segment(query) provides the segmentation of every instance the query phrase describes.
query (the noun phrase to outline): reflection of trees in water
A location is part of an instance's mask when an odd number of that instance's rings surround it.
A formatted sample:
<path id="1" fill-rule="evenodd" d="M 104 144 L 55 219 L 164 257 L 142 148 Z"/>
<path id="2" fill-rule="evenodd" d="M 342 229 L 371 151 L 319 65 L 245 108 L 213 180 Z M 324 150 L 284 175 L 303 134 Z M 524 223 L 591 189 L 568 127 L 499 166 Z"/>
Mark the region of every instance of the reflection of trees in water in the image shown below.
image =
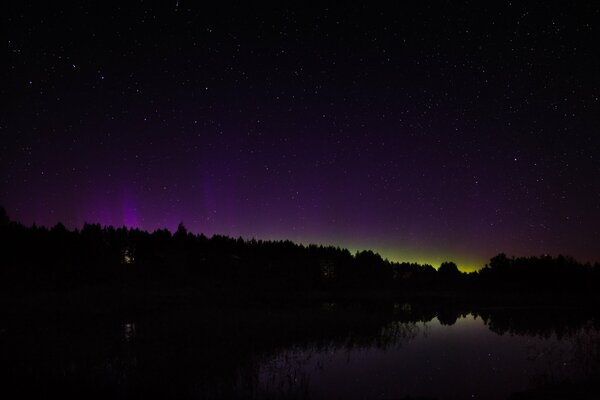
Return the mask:
<path id="1" fill-rule="evenodd" d="M 303 394 L 308 391 L 310 372 L 310 368 L 323 368 L 323 355 L 336 353 L 341 350 L 382 349 L 405 345 L 419 335 L 428 335 L 428 323 L 419 321 L 430 321 L 435 315 L 442 325 L 452 325 L 459 319 L 471 315 L 475 318 L 480 317 L 491 331 L 500 335 L 506 334 L 536 338 L 531 346 L 527 349 L 529 358 L 535 367 L 531 382 L 536 386 L 558 382 L 566 377 L 577 379 L 597 379 L 600 374 L 600 332 L 597 320 L 589 309 L 558 309 L 546 308 L 528 309 L 524 308 L 518 309 L 492 308 L 470 312 L 446 306 L 439 308 L 418 307 L 405 303 L 393 305 L 392 310 L 393 319 L 379 328 L 377 334 L 353 336 L 351 332 L 344 336 L 329 340 L 324 339 L 305 343 L 292 349 L 284 350 L 278 355 L 263 361 L 263 365 L 273 387 L 279 387 L 279 393 L 285 393 L 282 388 L 287 387 L 289 392 L 293 382 L 298 382 Z M 330 311 L 337 307 L 329 304 L 324 308 Z"/>
<path id="2" fill-rule="evenodd" d="M 309 378 L 305 367 L 311 359 L 314 353 L 311 350 L 305 351 L 297 349 L 289 349 L 291 350 L 279 352 L 276 356 L 261 362 L 260 371 L 260 381 L 259 381 L 261 397 L 272 398 L 299 399 L 308 398 Z"/>
<path id="3" fill-rule="evenodd" d="M 550 338 L 554 336 L 560 339 L 565 336 L 569 337 L 576 333 L 581 327 L 589 323 L 598 328 L 599 326 L 599 321 L 595 310 L 579 308 L 555 308 L 546 307 L 542 308 L 521 308 L 517 309 L 506 308 L 479 310 L 472 313 L 480 317 L 492 332 L 502 335 L 507 333 L 510 334 L 534 336 L 542 338 Z"/>
<path id="4" fill-rule="evenodd" d="M 420 324 L 415 322 L 408 322 L 394 321 L 383 327 L 379 336 L 376 340 L 376 347 L 384 349 L 401 346 L 408 343 L 417 337 L 422 330 L 427 330 L 427 323 L 425 322 Z"/>
<path id="5" fill-rule="evenodd" d="M 427 330 L 427 322 L 413 322 L 391 321 L 380 328 L 378 333 L 363 338 L 351 333 L 346 336 L 333 339 L 325 339 L 294 346 L 284 349 L 269 357 L 264 357 L 260 365 L 260 388 L 257 392 L 261 398 L 274 398 L 297 399 L 308 398 L 309 390 L 310 375 L 323 369 L 327 356 L 333 356 L 346 353 L 346 363 L 351 361 L 351 355 L 354 350 L 386 349 L 401 347 L 414 339 L 421 333 Z"/>
<path id="6" fill-rule="evenodd" d="M 589 322 L 585 325 L 584 325 L 578 333 L 572 340 L 572 347 L 571 351 L 572 359 L 579 361 L 581 370 L 578 372 L 579 376 L 584 376 L 590 378 L 600 379 L 600 331 L 597 326 Z"/>
<path id="7" fill-rule="evenodd" d="M 102 386 L 104 395 L 114 398 L 166 393 L 203 398 L 282 398 L 299 399 L 307 397 L 310 376 L 306 371 L 317 373 L 325 354 L 351 355 L 351 350 L 372 349 L 386 349 L 405 345 L 420 335 L 427 335 L 429 321 L 436 317 L 443 323 L 451 324 L 466 313 L 468 308 L 439 307 L 405 303 L 352 306 L 336 303 L 328 303 L 317 307 L 265 309 L 195 309 L 109 321 L 84 321 L 72 325 L 30 325 L 27 329 L 15 330 L 9 326 L 0 335 L 1 369 L 8 381 L 20 382 L 29 388 L 55 388 L 58 393 L 65 387 L 78 385 L 83 393 Z M 558 349 L 533 347 L 528 350 L 531 357 L 548 369 L 537 374 L 544 379 L 559 376 L 566 362 L 576 376 L 592 376 L 600 374 L 600 338 L 598 322 L 588 310 L 504 309 L 474 310 L 494 333 L 534 336 L 544 338 L 558 338 L 560 343 L 568 343 L 570 347 L 560 353 Z"/>

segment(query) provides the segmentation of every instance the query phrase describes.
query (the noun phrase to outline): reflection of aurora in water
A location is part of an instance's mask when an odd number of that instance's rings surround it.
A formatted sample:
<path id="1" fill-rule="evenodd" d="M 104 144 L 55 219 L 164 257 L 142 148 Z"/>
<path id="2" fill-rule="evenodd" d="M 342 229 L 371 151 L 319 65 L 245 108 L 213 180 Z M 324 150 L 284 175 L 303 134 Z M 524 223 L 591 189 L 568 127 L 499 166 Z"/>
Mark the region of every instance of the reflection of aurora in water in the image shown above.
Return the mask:
<path id="1" fill-rule="evenodd" d="M 346 363 L 351 363 L 354 356 L 358 353 L 368 351 L 372 348 L 383 349 L 396 349 L 408 344 L 420 334 L 428 330 L 428 325 L 424 323 L 404 322 L 394 321 L 381 328 L 380 334 L 374 336 L 369 343 L 359 341 L 350 336 L 343 343 L 328 342 L 306 347 L 293 347 L 280 352 L 263 362 L 260 371 L 260 384 L 264 386 L 260 391 L 266 393 L 268 397 L 308 397 L 316 395 L 308 391 L 313 375 L 320 374 L 330 366 L 332 359 L 337 357 L 341 354 L 346 357 Z"/>
<path id="2" fill-rule="evenodd" d="M 315 307 L 279 308 L 200 307 L 165 310 L 127 316 L 125 320 L 112 316 L 99 317 L 92 315 L 72 324 L 48 319 L 43 323 L 23 319 L 9 322 L 0 330 L 1 372 L 10 384 L 30 394 L 65 390 L 80 395 L 95 393 L 114 398 L 163 394 L 171 394 L 181 398 L 219 399 L 224 398 L 313 398 L 397 398 L 423 396 L 438 398 L 506 398 L 510 393 L 567 379 L 592 379 L 597 376 L 600 358 L 600 332 L 594 316 L 580 310 L 516 310 L 497 309 L 473 312 L 405 304 L 381 304 L 360 307 L 329 303 Z"/>
<path id="3" fill-rule="evenodd" d="M 598 371 L 600 356 L 600 331 L 589 322 L 559 338 L 555 333 L 536 335 L 500 335 L 489 330 L 481 318 L 471 314 L 457 318 L 456 324 L 444 326 L 438 319 L 419 323 L 394 321 L 382 328 L 379 336 L 373 337 L 371 344 L 357 345 L 350 337 L 346 343 L 330 343 L 283 350 L 261 363 L 259 392 L 271 397 L 323 399 L 328 398 L 392 398 L 408 396 L 430 396 L 434 398 L 505 398 L 513 392 L 541 385 L 559 383 L 567 379 L 592 379 Z"/>

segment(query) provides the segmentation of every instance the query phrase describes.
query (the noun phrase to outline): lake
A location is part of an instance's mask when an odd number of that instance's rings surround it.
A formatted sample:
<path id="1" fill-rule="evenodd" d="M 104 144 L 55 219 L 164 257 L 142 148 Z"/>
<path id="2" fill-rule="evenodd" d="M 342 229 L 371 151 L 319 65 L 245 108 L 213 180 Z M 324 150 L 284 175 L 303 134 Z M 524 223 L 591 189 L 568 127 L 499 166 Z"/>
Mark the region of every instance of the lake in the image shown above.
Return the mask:
<path id="1" fill-rule="evenodd" d="M 181 306 L 137 313 L 57 314 L 5 316 L 0 326 L 1 371 L 4 389 L 27 395 L 59 394 L 63 397 L 99 397 L 124 398 L 169 395 L 181 398 L 320 399 L 393 399 L 416 398 L 457 399 L 506 399 L 518 392 L 572 382 L 597 382 L 600 361 L 600 331 L 595 314 L 579 309 L 516 309 L 494 308 L 473 310 L 442 307 L 425 307 L 407 303 L 359 305 L 322 304 L 301 307 L 269 306 Z"/>

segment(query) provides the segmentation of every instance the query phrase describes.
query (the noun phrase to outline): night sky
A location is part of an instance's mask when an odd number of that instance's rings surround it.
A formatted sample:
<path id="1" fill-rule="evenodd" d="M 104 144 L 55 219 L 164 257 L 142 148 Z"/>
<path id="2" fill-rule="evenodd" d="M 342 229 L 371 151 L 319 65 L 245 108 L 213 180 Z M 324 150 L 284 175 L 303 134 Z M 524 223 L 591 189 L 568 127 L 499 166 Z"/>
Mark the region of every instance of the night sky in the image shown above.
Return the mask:
<path id="1" fill-rule="evenodd" d="M 0 201 L 12 219 L 26 224 L 53 225 L 59 221 L 74 229 L 87 221 L 152 230 L 165 227 L 172 230 L 182 221 L 191 232 L 339 245 L 353 249 L 374 249 L 391 260 L 433 263 L 450 259 L 466 270 L 479 267 L 500 251 L 513 255 L 569 254 L 582 261 L 600 261 L 600 4 L 596 2 L 418 2 L 399 7 L 357 6 L 305 8 L 229 7 L 207 9 L 199 3 L 182 0 L 156 3 L 144 1 L 112 6 L 100 1 L 65 5 L 12 2 L 2 5 L 0 148 Z"/>

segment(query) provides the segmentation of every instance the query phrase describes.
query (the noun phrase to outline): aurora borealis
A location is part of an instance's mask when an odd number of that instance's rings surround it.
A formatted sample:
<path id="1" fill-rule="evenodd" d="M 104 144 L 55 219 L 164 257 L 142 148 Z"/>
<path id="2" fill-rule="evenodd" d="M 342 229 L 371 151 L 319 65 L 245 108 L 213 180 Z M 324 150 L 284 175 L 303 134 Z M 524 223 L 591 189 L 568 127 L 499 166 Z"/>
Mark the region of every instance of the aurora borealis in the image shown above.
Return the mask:
<path id="1" fill-rule="evenodd" d="M 144 2 L 114 5 L 84 1 L 75 5 L 18 3 L 3 6 L 2 114 L 0 118 L 0 201 L 12 219 L 28 224 L 82 226 L 85 221 L 152 230 L 164 227 L 174 230 L 181 221 L 192 232 L 329 244 L 356 249 L 372 249 L 393 260 L 426 262 L 437 266 L 442 260 L 454 260 L 464 269 L 478 268 L 499 251 L 517 255 L 568 254 L 582 261 L 600 261 L 600 53 L 597 45 L 600 5 L 589 2 L 503 4 L 440 2 L 384 8 L 362 6 L 299 8 L 255 6 L 211 8 L 184 1 L 155 4 Z"/>

